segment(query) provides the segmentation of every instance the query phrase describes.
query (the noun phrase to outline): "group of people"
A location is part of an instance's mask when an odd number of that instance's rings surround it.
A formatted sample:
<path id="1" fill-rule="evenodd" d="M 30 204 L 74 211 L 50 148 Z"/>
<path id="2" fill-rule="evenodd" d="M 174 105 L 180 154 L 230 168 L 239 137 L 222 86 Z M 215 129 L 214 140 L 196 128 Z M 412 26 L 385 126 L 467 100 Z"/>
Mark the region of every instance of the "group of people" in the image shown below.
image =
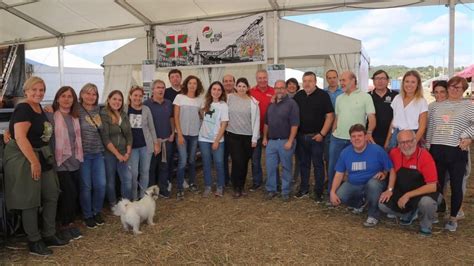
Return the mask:
<path id="1" fill-rule="evenodd" d="M 252 166 L 250 191 L 256 191 L 265 186 L 265 199 L 270 200 L 280 193 L 283 201 L 291 200 L 293 182 L 299 180 L 299 188 L 294 198 L 308 197 L 310 192 L 310 169 L 314 167 L 314 200 L 318 203 L 325 202 L 325 183 L 327 179 L 327 205 L 347 204 L 356 214 L 368 207 L 368 216 L 364 226 L 375 226 L 380 219 L 381 211 L 400 218 L 401 224 L 410 224 L 419 216 L 421 234 L 429 236 L 448 179 L 451 185 L 451 207 L 446 229 L 455 232 L 466 185 L 469 146 L 474 135 L 474 104 L 461 98 L 468 85 L 464 78 L 454 77 L 444 84 L 444 98 L 429 106 L 424 98 L 419 74 L 415 70 L 404 74 L 400 94 L 388 89 L 389 75 L 381 69 L 373 74 L 375 88 L 370 94 L 359 90 L 355 73 L 347 71 L 339 75 L 334 69 L 326 72 L 327 89 L 319 89 L 316 84 L 316 75 L 312 72 L 304 72 L 301 90 L 296 79 L 277 80 L 272 88 L 268 83 L 268 74 L 264 69 L 256 72 L 256 87 L 250 87 L 249 80 L 226 74 L 221 81 L 212 82 L 206 91 L 198 77 L 191 75 L 182 80 L 182 73 L 176 68 L 167 73 L 171 86 L 167 89 L 163 80 L 155 80 L 152 84 L 152 96 L 143 102 L 144 88 L 133 86 L 126 99 L 120 90 L 110 92 L 103 108 L 98 107 L 98 87 L 91 83 L 84 85 L 77 97 L 73 88 L 66 86 L 59 89 L 51 106 L 43 109 L 40 105 L 47 86 L 41 78 L 31 77 L 24 84 L 25 102 L 16 105 L 5 139 L 7 143 L 4 158 L 7 208 L 21 211 L 23 227 L 28 237 L 30 253 L 42 255 L 52 254 L 49 247 L 64 245 L 71 239 L 81 238 L 81 232 L 73 223 L 80 208 L 86 227 L 91 228 L 104 224 L 102 210 L 105 197 L 112 207 L 120 197 L 135 201 L 143 197 L 147 187 L 158 184 L 161 198 L 170 198 L 173 173 L 176 169 L 176 198 L 183 201 L 185 188 L 192 192 L 202 191 L 202 197 L 223 197 L 225 187 L 232 186 L 234 199 L 245 196 L 248 164 Z M 203 165 L 204 187 L 199 191 L 196 178 L 196 155 L 198 145 Z M 264 182 L 261 156 L 265 152 L 266 178 Z M 213 193 L 212 167 L 216 172 L 216 186 Z M 56 220 L 63 235 L 56 234 Z M 435 96 L 441 94 L 437 85 L 434 89 Z M 39 216 L 42 220 L 42 230 L 38 228 Z M 178 163 L 174 166 L 174 156 L 178 154 Z M 119 176 L 120 188 L 115 184 Z"/>

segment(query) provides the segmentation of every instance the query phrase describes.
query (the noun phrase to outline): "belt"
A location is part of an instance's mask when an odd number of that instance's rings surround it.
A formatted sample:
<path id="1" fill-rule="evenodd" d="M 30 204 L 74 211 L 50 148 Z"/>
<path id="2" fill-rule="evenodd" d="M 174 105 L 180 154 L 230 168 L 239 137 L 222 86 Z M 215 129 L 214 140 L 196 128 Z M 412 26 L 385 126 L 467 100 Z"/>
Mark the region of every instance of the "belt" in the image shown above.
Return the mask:
<path id="1" fill-rule="evenodd" d="M 269 138 L 269 140 L 286 140 L 289 138 Z"/>

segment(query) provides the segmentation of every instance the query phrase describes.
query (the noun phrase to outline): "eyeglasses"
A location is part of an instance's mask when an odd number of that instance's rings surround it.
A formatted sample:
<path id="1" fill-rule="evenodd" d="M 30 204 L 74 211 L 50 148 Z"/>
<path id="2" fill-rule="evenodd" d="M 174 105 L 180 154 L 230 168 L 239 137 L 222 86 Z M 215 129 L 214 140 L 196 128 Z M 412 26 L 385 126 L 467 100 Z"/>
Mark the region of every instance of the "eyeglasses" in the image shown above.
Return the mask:
<path id="1" fill-rule="evenodd" d="M 449 88 L 459 90 L 463 90 L 463 86 L 458 86 L 450 85 Z"/>
<path id="2" fill-rule="evenodd" d="M 373 79 L 379 81 L 384 81 L 388 79 L 385 77 L 377 77 Z"/>
<path id="3" fill-rule="evenodd" d="M 414 142 L 415 138 L 412 139 L 404 141 L 398 141 L 398 144 L 401 145 L 405 145 L 412 144 Z"/>

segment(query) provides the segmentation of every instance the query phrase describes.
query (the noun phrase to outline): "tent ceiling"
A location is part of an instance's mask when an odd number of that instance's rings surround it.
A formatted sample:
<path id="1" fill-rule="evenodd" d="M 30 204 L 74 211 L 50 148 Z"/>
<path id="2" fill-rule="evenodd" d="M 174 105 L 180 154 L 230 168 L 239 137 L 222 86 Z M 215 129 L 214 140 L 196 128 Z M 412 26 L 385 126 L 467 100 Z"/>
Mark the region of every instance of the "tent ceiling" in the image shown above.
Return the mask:
<path id="1" fill-rule="evenodd" d="M 285 16 L 319 12 L 350 10 L 365 8 L 387 8 L 401 6 L 436 5 L 446 5 L 450 0 L 318 0 L 242 0 L 236 1 L 208 0 L 75 0 L 0 0 L 0 45 L 6 45 L 18 42 L 26 43 L 28 49 L 35 48 L 57 46 L 59 37 L 64 37 L 65 45 L 125 38 L 145 37 L 145 26 L 150 25 L 191 21 L 199 19 L 216 19 L 234 15 L 244 15 L 257 12 L 278 11 L 281 17 Z M 474 0 L 463 0 L 464 3 L 472 3 Z"/>

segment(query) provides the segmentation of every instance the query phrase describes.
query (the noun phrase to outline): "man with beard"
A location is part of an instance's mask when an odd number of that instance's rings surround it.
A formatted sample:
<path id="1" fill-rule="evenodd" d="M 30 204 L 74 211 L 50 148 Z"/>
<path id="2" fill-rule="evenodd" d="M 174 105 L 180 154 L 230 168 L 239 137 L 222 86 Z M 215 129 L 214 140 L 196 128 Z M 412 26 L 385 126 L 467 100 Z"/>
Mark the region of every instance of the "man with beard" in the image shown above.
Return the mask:
<path id="1" fill-rule="evenodd" d="M 429 152 L 425 149 L 418 146 L 415 137 L 415 132 L 411 130 L 404 130 L 399 132 L 397 137 L 398 147 L 391 150 L 390 157 L 394 165 L 396 175 L 390 178 L 388 188 L 381 196 L 379 207 L 381 211 L 399 217 L 401 225 L 410 225 L 418 216 L 420 220 L 420 234 L 423 236 L 431 236 L 432 223 L 436 220 L 437 202 L 440 194 L 436 192 L 438 179 L 435 162 Z"/>

